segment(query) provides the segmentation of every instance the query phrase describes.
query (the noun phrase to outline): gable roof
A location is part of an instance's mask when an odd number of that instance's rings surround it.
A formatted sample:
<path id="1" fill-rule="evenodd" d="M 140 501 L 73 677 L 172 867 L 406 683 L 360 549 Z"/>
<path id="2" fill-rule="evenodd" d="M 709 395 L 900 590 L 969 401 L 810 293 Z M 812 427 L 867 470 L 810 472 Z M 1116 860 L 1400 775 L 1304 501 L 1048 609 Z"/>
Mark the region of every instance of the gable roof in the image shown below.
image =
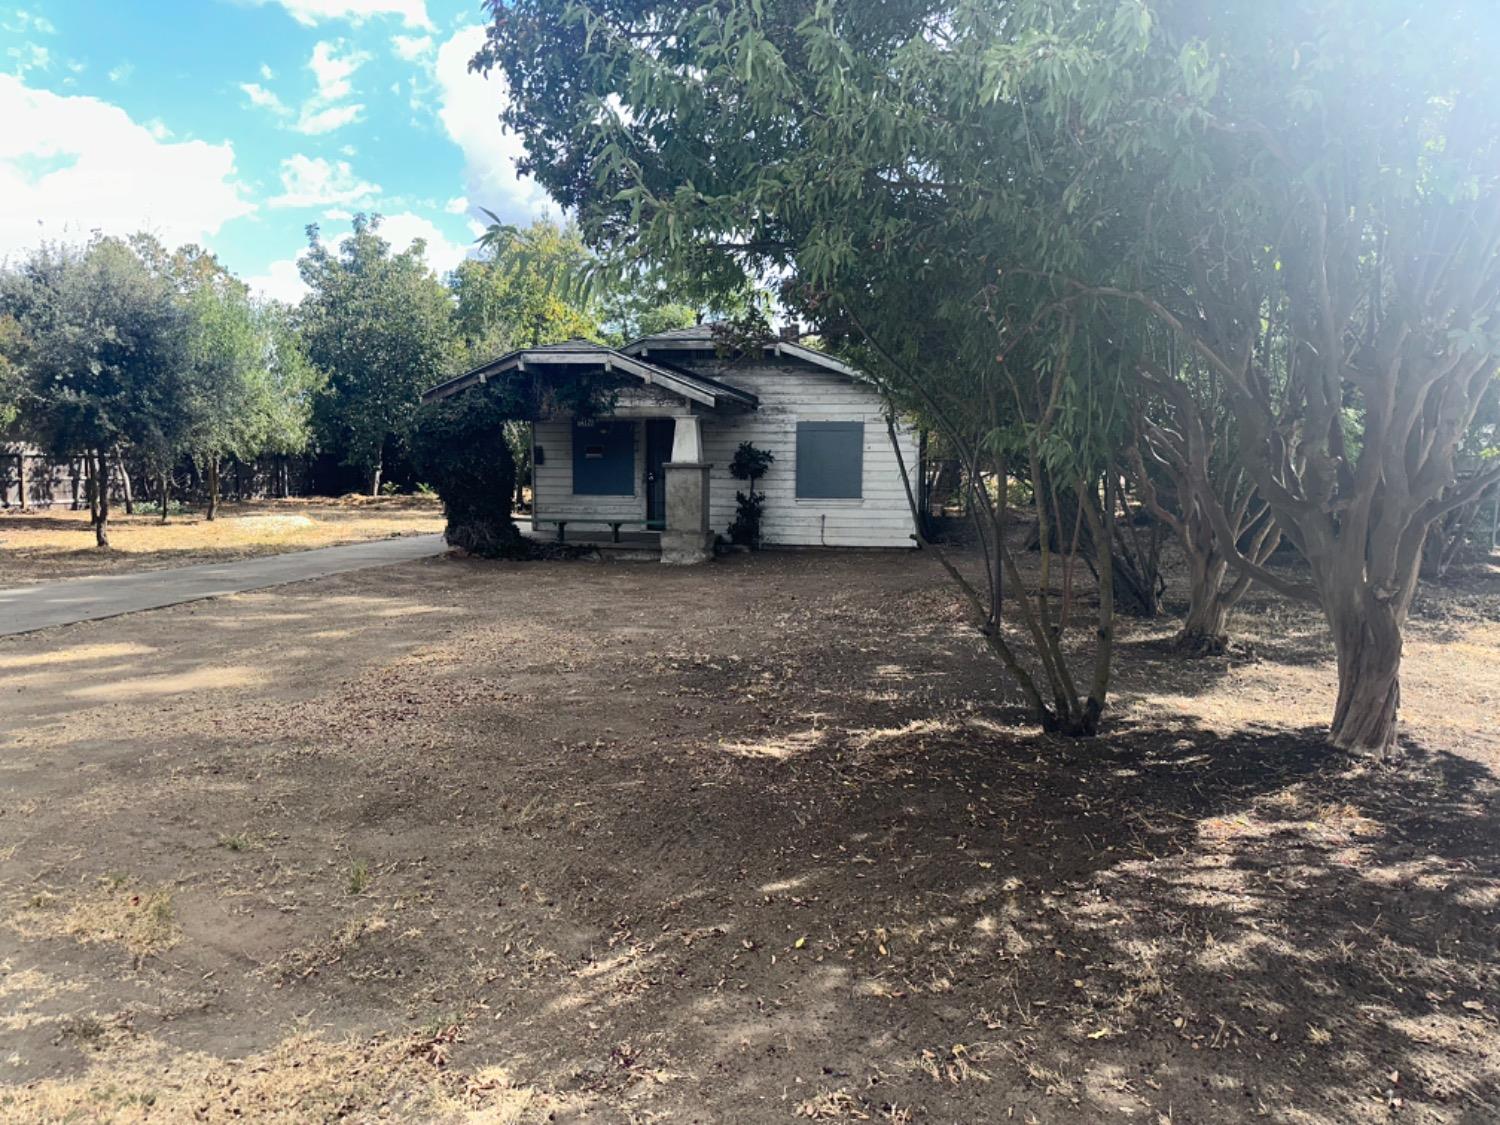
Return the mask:
<path id="1" fill-rule="evenodd" d="M 646 356 L 655 353 L 681 351 L 695 352 L 715 349 L 717 344 L 711 324 L 699 324 L 689 327 L 669 330 L 643 337 L 625 345 L 622 351 L 630 355 Z M 865 380 L 861 373 L 829 354 L 794 341 L 774 339 L 765 342 L 764 353 L 769 356 L 786 356 L 856 379 Z"/>
<path id="2" fill-rule="evenodd" d="M 713 408 L 732 407 L 755 409 L 760 403 L 755 395 L 673 364 L 656 362 L 588 341 L 575 340 L 512 351 L 425 391 L 422 396 L 423 402 L 440 400 L 510 371 L 552 367 L 575 367 L 596 368 L 636 377 L 642 384 L 658 386 L 685 399 Z"/>

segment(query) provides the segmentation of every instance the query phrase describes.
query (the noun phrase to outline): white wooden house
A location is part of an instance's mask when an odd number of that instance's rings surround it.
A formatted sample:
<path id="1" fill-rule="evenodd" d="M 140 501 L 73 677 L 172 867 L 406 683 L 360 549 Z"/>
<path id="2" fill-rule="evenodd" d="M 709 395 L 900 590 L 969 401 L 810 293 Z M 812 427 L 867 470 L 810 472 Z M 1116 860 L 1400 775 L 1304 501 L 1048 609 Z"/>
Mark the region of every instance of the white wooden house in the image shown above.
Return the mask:
<path id="1" fill-rule="evenodd" d="M 664 562 L 696 562 L 710 557 L 715 536 L 725 534 L 736 513 L 736 492 L 748 487 L 731 475 L 728 464 L 742 441 L 773 454 L 774 461 L 756 488 L 766 496 L 761 527 L 766 546 L 914 547 L 914 522 L 879 394 L 857 372 L 819 350 L 788 341 L 769 341 L 758 356 L 721 357 L 709 326 L 651 335 L 617 350 L 580 340 L 510 353 L 426 392 L 427 401 L 456 394 L 479 383 L 524 372 L 566 378 L 568 373 L 607 372 L 621 381 L 609 414 L 588 420 L 544 414 L 533 425 L 533 527 L 562 536 L 586 529 L 659 533 Z M 916 433 L 904 424 L 897 428 L 896 443 L 915 487 L 920 479 Z"/>

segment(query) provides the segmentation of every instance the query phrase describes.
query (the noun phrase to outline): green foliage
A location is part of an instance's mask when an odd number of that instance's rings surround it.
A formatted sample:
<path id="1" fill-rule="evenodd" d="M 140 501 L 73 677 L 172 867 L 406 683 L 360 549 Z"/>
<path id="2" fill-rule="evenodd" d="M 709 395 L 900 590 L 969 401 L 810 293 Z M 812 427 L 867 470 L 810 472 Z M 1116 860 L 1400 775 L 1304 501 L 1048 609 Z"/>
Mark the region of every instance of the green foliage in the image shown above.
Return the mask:
<path id="1" fill-rule="evenodd" d="M 0 277 L 0 315 L 12 318 L 18 326 L 7 349 L 24 382 L 26 433 L 59 460 L 89 450 L 113 450 L 126 445 L 154 448 L 173 445 L 183 430 L 180 404 L 186 396 L 188 316 L 168 282 L 152 273 L 128 245 L 116 239 L 98 238 L 82 249 L 46 245 Z"/>
<path id="2" fill-rule="evenodd" d="M 180 404 L 185 431 L 180 445 L 203 466 L 227 457 L 254 458 L 256 448 L 259 380 L 256 375 L 264 363 L 263 343 L 245 286 L 225 273 L 198 278 L 186 297 L 190 328 L 186 394 Z M 164 460 L 170 465 L 176 450 L 168 450 Z"/>
<path id="3" fill-rule="evenodd" d="M 398 255 L 379 234 L 379 216 L 356 215 L 352 233 L 331 250 L 319 239 L 317 227 L 309 227 L 309 250 L 298 264 L 311 291 L 301 306 L 302 338 L 307 357 L 328 379 L 314 405 L 313 422 L 325 448 L 339 451 L 345 463 L 369 473 L 376 489 L 387 440 L 403 438 L 419 404 L 421 391 L 439 382 L 457 358 L 448 292 L 425 264 L 420 241 Z"/>
<path id="4" fill-rule="evenodd" d="M 7 313 L 0 313 L 0 435 L 13 425 L 19 416 L 25 393 L 23 373 L 15 359 L 23 344 L 21 324 L 14 316 Z"/>
<path id="5" fill-rule="evenodd" d="M 752 485 L 767 472 L 775 460 L 774 454 L 767 450 L 758 449 L 751 442 L 741 442 L 729 465 L 731 475 L 736 479 L 748 481 Z"/>
<path id="6" fill-rule="evenodd" d="M 528 546 L 511 517 L 511 504 L 515 489 L 515 468 L 504 430 L 515 411 L 516 401 L 500 390 L 482 386 L 421 407 L 412 429 L 413 456 L 419 473 L 441 496 L 446 518 L 446 539 L 451 546 L 484 557 L 524 557 Z"/>
<path id="7" fill-rule="evenodd" d="M 594 288 L 594 261 L 573 227 L 561 227 L 546 220 L 538 220 L 526 229 L 495 223 L 481 240 L 484 256 L 465 260 L 452 275 L 456 327 L 470 363 L 478 363 L 518 348 L 538 346 L 574 338 L 597 340 L 602 337 Z"/>

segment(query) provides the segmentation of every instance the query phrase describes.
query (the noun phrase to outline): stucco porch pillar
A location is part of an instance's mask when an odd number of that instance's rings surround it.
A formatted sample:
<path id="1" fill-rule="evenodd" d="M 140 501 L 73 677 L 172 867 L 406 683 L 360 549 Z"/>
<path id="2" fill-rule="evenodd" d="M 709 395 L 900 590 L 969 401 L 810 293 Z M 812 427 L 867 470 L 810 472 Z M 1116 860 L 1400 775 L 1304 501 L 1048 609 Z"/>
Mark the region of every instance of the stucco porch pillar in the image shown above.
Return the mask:
<path id="1" fill-rule="evenodd" d="M 665 526 L 661 536 L 661 562 L 671 565 L 690 565 L 712 559 L 713 536 L 709 524 L 709 465 L 704 460 L 699 416 L 685 415 L 675 418 L 671 460 L 663 466 L 665 477 Z"/>

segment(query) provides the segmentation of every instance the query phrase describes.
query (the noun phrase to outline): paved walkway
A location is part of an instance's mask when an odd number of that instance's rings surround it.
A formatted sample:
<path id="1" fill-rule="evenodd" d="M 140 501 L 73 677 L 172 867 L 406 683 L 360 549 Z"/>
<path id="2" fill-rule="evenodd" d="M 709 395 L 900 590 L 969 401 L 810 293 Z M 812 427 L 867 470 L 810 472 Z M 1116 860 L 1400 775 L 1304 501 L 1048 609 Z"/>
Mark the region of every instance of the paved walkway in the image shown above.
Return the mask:
<path id="1" fill-rule="evenodd" d="M 125 574 L 70 579 L 0 590 L 0 637 L 248 591 L 437 555 L 446 549 L 441 534 L 394 538 L 241 560 Z"/>

